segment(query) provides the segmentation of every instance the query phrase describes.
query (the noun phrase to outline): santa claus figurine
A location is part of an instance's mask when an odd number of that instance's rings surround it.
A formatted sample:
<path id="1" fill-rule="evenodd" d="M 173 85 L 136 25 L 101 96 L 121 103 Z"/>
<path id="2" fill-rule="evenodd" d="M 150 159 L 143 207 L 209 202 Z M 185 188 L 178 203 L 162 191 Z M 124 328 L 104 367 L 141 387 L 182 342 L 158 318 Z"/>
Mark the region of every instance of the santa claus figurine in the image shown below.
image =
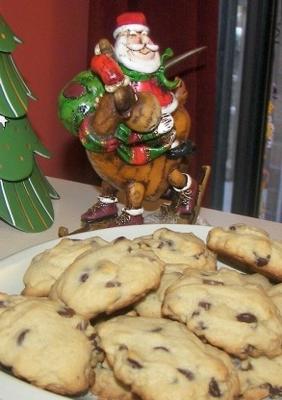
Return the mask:
<path id="1" fill-rule="evenodd" d="M 161 56 L 159 50 L 159 46 L 153 42 L 149 35 L 150 31 L 144 14 L 140 12 L 127 12 L 117 16 L 116 27 L 113 34 L 116 43 L 112 47 L 107 40 L 103 39 L 95 46 L 95 54 L 91 61 L 91 68 L 104 84 L 105 93 L 114 93 L 121 88 L 130 87 L 137 98 L 142 93 L 150 93 L 154 95 L 160 111 L 160 117 L 157 125 L 151 132 L 149 126 L 147 130 L 140 135 L 137 129 L 133 130 L 121 124 L 114 137 L 98 142 L 87 143 L 87 135 L 89 128 L 86 121 L 82 127 L 80 135 L 80 139 L 88 150 L 109 152 L 115 150 L 123 160 L 129 164 L 138 166 L 150 162 L 155 158 L 161 155 L 166 155 L 167 157 L 182 156 L 181 152 L 185 147 L 176 136 L 174 114 L 178 107 L 178 97 L 175 93 L 181 85 L 180 79 L 168 80 L 165 75 L 164 61 L 172 54 L 165 53 Z M 176 212 L 183 215 L 188 215 L 192 213 L 194 208 L 198 190 L 197 182 L 188 174 L 176 171 L 168 178 L 171 186 L 177 197 L 177 203 Z M 117 204 L 117 198 L 104 187 L 97 203 L 87 210 L 81 217 L 82 221 L 89 223 L 109 217 L 116 217 L 118 213 Z M 143 223 L 143 208 L 123 208 L 123 217 L 126 213 L 126 225 Z M 159 140 L 159 147 L 152 149 L 147 145 L 151 141 Z M 124 106 L 124 113 L 130 115 L 130 107 Z M 154 116 L 154 109 L 148 115 Z M 124 218 L 120 224 L 124 224 Z M 122 145 L 118 144 L 121 139 Z M 118 219 L 115 224 L 119 224 Z"/>

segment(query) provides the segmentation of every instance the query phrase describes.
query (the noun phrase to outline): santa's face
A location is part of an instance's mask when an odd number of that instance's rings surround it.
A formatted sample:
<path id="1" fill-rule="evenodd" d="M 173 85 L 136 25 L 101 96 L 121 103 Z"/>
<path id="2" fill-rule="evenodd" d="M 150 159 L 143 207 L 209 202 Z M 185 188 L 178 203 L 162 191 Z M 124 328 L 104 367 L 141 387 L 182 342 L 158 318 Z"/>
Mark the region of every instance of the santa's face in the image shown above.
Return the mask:
<path id="1" fill-rule="evenodd" d="M 120 33 L 117 38 L 115 44 L 115 53 L 118 60 L 121 63 L 127 68 L 141 72 L 150 73 L 154 72 L 158 69 L 160 65 L 160 61 L 159 46 L 153 43 L 146 31 L 139 32 L 128 30 Z"/>

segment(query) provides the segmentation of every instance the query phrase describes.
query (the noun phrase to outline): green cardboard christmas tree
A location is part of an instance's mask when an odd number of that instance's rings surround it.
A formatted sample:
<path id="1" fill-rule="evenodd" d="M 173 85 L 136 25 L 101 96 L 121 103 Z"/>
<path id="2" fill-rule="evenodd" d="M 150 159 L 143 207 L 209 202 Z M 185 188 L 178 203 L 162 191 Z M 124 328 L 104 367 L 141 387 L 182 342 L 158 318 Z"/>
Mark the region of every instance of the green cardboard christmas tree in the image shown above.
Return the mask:
<path id="1" fill-rule="evenodd" d="M 1 15 L 0 18 L 0 218 L 12 226 L 25 232 L 40 232 L 46 230 L 52 225 L 54 218 L 54 212 L 51 198 L 56 200 L 59 196 L 42 173 L 36 162 L 35 154 L 49 158 L 50 154 L 37 137 L 28 119 L 27 113 L 29 100 L 34 98 L 17 68 L 11 54 L 21 41 L 16 37 Z"/>

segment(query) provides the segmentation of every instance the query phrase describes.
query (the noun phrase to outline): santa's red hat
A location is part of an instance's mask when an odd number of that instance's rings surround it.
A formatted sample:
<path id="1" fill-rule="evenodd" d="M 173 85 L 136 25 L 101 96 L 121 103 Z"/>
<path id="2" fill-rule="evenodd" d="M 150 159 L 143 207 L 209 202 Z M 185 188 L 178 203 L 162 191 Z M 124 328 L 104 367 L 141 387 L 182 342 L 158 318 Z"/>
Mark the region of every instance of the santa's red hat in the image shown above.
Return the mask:
<path id="1" fill-rule="evenodd" d="M 148 32 L 149 32 L 149 30 L 146 19 L 145 15 L 141 12 L 125 12 L 117 17 L 116 20 L 116 28 L 113 33 L 114 38 L 116 38 L 121 31 L 132 30 L 139 32 L 143 31 Z"/>

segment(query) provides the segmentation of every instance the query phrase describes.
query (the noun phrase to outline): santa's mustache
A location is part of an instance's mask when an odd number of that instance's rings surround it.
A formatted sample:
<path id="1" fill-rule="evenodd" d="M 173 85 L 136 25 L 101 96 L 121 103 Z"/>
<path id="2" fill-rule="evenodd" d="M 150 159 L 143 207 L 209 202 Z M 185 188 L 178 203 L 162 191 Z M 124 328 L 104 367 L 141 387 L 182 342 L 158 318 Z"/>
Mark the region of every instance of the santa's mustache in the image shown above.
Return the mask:
<path id="1" fill-rule="evenodd" d="M 155 44 L 151 43 L 140 44 L 136 44 L 132 43 L 133 44 L 127 44 L 127 48 L 134 51 L 141 51 L 143 49 L 149 49 L 151 51 L 155 52 L 159 50 L 159 46 Z"/>

